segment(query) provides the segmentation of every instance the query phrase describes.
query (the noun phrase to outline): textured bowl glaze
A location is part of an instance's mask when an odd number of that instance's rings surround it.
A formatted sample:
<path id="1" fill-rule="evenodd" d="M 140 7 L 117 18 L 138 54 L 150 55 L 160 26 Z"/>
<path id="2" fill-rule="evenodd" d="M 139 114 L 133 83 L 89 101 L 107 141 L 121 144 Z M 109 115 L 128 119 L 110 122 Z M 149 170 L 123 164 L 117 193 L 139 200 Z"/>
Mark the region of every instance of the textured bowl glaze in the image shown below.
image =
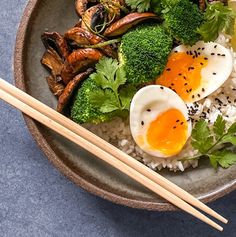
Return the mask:
<path id="1" fill-rule="evenodd" d="M 161 211 L 174 210 L 174 207 L 127 177 L 91 155 L 80 148 L 26 116 L 24 116 L 28 127 L 33 136 L 50 161 L 65 175 L 79 186 L 92 193 L 106 199 L 116 203 L 136 208 Z M 45 30 L 63 32 L 74 25 L 78 19 L 74 10 L 74 0 L 30 0 L 25 10 L 19 29 L 17 37 L 16 44 L 14 67 L 16 85 L 20 88 L 49 106 L 55 109 L 56 105 L 56 100 L 49 90 L 45 78 L 47 71 L 40 65 L 40 59 L 44 51 L 44 47 L 41 42 L 40 37 Z M 214 200 L 228 193 L 236 188 L 236 165 L 226 170 L 220 169 L 216 172 L 209 166 L 208 162 L 201 162 L 199 168 L 195 169 L 189 169 L 183 173 L 178 172 L 176 173 L 165 171 L 159 172 L 164 176 L 205 202 Z"/>

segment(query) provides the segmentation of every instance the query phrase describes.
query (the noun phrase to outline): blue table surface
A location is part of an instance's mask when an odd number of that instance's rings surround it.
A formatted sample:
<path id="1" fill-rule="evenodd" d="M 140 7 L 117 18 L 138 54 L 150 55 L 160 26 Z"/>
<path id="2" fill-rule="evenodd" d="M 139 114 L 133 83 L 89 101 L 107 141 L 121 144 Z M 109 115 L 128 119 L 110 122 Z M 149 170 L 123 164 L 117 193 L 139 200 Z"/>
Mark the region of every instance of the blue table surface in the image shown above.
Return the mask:
<path id="1" fill-rule="evenodd" d="M 36 145 L 28 131 L 20 113 L 0 100 L 0 237 L 43 237 L 56 236 L 64 237 L 75 236 L 104 237 L 133 236 L 137 237 L 154 236 L 164 237 L 169 236 L 213 237 L 222 236 L 232 237 L 236 236 L 236 192 L 235 192 L 209 205 L 230 219 L 230 223 L 225 228 L 223 234 L 218 232 L 185 213 L 177 212 L 160 213 L 133 209 L 113 204 L 92 195 L 81 189 L 59 173 L 48 161 Z M 15 38 L 18 25 L 27 0 L 0 0 L 0 7 L 1 11 L 0 16 L 0 76 L 10 82 L 13 81 L 12 67 Z"/>

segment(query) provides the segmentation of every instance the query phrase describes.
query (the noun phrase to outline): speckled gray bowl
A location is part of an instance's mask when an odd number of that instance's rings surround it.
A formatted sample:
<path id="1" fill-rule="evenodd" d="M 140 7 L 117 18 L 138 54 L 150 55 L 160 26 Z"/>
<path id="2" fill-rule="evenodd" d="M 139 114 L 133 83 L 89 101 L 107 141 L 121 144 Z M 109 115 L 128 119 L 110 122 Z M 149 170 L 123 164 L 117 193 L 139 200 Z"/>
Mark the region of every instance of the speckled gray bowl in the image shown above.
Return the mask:
<path id="1" fill-rule="evenodd" d="M 161 211 L 174 210 L 174 207 L 127 177 L 91 155 L 48 129 L 29 118 L 25 116 L 26 123 L 33 136 L 50 161 L 65 175 L 81 187 L 94 194 L 116 203 L 136 208 Z M 40 59 L 44 51 L 40 38 L 41 33 L 47 29 L 51 31 L 55 30 L 63 33 L 67 29 L 75 24 L 78 19 L 74 10 L 74 0 L 30 0 L 25 11 L 20 25 L 16 43 L 15 60 L 14 65 L 16 85 L 23 90 L 53 108 L 56 106 L 56 100 L 49 90 L 45 80 L 47 73 L 44 68 L 40 65 Z M 165 171 L 160 173 L 166 177 L 203 201 L 208 202 L 216 199 L 228 193 L 236 188 L 236 165 L 226 170 L 219 170 L 216 172 L 208 164 L 203 162 L 198 168 L 194 170 L 190 169 L 183 173 L 173 173 Z"/>

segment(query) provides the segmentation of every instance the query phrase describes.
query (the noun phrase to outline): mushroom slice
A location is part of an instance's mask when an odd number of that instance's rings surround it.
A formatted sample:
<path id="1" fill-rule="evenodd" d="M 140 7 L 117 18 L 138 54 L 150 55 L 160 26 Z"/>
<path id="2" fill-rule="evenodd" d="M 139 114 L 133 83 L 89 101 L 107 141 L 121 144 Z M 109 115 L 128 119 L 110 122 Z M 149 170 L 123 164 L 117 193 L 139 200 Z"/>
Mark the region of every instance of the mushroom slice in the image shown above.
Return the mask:
<path id="1" fill-rule="evenodd" d="M 73 26 L 76 27 L 81 27 L 82 23 L 82 19 L 77 20 L 79 21 Z"/>
<path id="2" fill-rule="evenodd" d="M 205 10 L 206 6 L 206 1 L 204 0 L 199 0 L 199 4 L 198 4 L 200 9 L 203 11 Z"/>
<path id="3" fill-rule="evenodd" d="M 57 82 L 55 78 L 52 75 L 47 77 L 46 78 L 49 88 L 54 95 L 58 97 L 62 94 L 65 88 L 64 84 L 61 82 Z"/>
<path id="4" fill-rule="evenodd" d="M 76 50 L 70 54 L 63 66 L 61 74 L 63 80 L 66 85 L 72 80 L 74 76 L 90 67 L 92 67 L 104 56 L 99 50 L 87 48 L 85 49 L 80 49 Z"/>
<path id="5" fill-rule="evenodd" d="M 63 92 L 60 96 L 58 102 L 57 111 L 61 113 L 63 112 L 66 107 L 69 103 L 71 99 L 72 98 L 75 91 L 78 87 L 81 81 L 87 78 L 93 71 L 93 69 L 89 68 L 88 70 L 84 72 L 79 74 L 72 79 L 67 85 Z"/>
<path id="6" fill-rule="evenodd" d="M 108 37 L 112 37 L 121 35 L 125 33 L 131 28 L 139 23 L 149 19 L 155 19 L 159 20 L 160 19 L 156 14 L 150 13 L 146 12 L 148 13 L 131 13 L 126 16 L 123 18 L 117 21 L 108 27 L 104 33 L 104 35 Z"/>
<path id="7" fill-rule="evenodd" d="M 106 14 L 106 10 L 103 4 L 98 4 L 94 6 L 89 8 L 84 14 L 82 18 L 82 23 L 81 27 L 85 29 L 94 31 L 98 32 L 102 30 L 104 23 L 105 25 Z"/>
<path id="8" fill-rule="evenodd" d="M 63 61 L 56 51 L 51 48 L 49 49 L 47 49 L 43 56 L 41 60 L 41 63 L 48 68 L 51 72 L 56 81 L 61 81 L 61 72 L 63 64 Z"/>
<path id="9" fill-rule="evenodd" d="M 88 8 L 88 4 L 91 3 L 97 3 L 100 1 L 98 0 L 75 0 L 75 7 L 77 14 L 81 17 L 83 16 L 85 12 Z"/>
<path id="10" fill-rule="evenodd" d="M 80 46 L 88 46 L 89 49 L 89 45 L 95 45 L 106 41 L 102 38 L 82 28 L 76 27 L 73 28 L 66 32 L 65 37 L 66 38 L 73 41 Z M 106 46 L 99 48 L 103 53 L 110 57 L 117 58 L 117 51 L 113 49 L 114 48 L 110 45 L 106 45 Z"/>
<path id="11" fill-rule="evenodd" d="M 41 37 L 44 44 L 47 50 L 48 49 L 53 48 L 64 60 L 68 57 L 69 53 L 69 49 L 66 41 L 63 36 L 56 32 L 45 32 Z"/>

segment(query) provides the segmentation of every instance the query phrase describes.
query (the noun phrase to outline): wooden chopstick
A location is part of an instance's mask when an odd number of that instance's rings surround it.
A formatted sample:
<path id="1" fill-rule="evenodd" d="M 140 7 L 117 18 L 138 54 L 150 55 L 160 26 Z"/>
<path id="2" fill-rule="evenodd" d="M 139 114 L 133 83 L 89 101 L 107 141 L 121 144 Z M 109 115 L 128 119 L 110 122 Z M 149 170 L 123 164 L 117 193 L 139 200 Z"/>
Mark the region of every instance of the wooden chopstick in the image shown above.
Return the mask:
<path id="1" fill-rule="evenodd" d="M 104 151 L 88 141 L 69 130 L 63 126 L 34 109 L 29 106 L 1 89 L 0 92 L 0 97 L 7 102 L 19 109 L 26 114 L 50 128 L 77 144 L 83 147 L 106 162 L 110 164 L 121 171 L 151 190 L 169 201 L 178 207 L 189 213 L 193 215 L 212 226 L 222 232 L 223 228 L 205 216 L 185 202 L 160 186 L 155 183 L 129 166 L 118 160 L 108 153 Z"/>
<path id="2" fill-rule="evenodd" d="M 136 160 L 104 140 L 89 131 L 81 126 L 75 123 L 71 120 L 62 115 L 24 92 L 3 80 L 0 78 L 0 88 L 27 104 L 31 107 L 37 110 L 48 117 L 77 134 L 98 147 L 109 153 L 123 162 L 133 168 L 164 188 L 177 196 L 187 202 L 210 215 L 223 222 L 223 223 L 227 223 L 229 221 L 223 217 L 193 196 L 173 183 Z"/>

